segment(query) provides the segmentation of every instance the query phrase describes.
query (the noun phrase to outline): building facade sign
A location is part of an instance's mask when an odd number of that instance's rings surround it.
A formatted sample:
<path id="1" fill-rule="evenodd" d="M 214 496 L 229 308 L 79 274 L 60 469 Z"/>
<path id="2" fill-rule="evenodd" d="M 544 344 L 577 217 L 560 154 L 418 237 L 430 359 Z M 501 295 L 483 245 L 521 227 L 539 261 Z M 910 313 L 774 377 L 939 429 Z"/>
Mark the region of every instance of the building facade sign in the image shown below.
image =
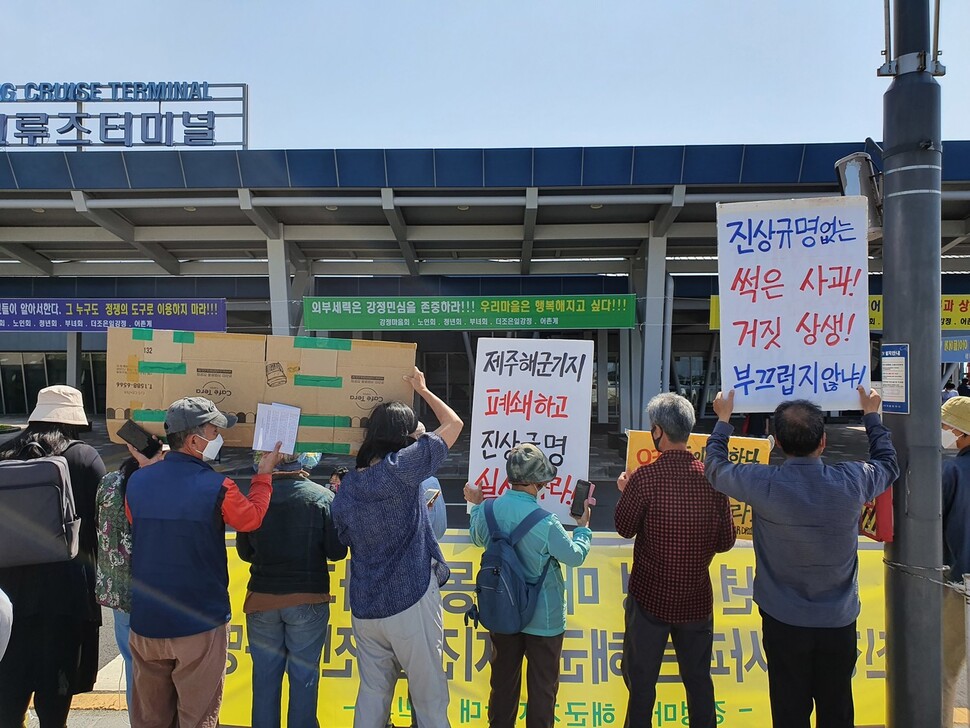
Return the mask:
<path id="1" fill-rule="evenodd" d="M 541 330 L 633 328 L 636 323 L 636 300 L 633 294 L 616 295 L 532 296 L 366 297 L 304 297 L 304 321 L 307 330 L 337 331 L 416 330 Z"/>
<path id="2" fill-rule="evenodd" d="M 180 299 L 160 298 L 129 299 L 53 298 L 34 298 L 26 299 L 0 298 L 0 331 L 102 332 L 109 328 L 151 328 L 196 331 L 225 332 L 227 323 L 226 299 L 184 298 Z"/>
<path id="3" fill-rule="evenodd" d="M 0 81 L 0 147 L 10 148 L 65 147 L 161 147 L 248 146 L 248 90 L 246 84 L 216 84 L 205 81 L 165 81 L 151 82 L 129 81 L 28 82 L 21 84 Z"/>

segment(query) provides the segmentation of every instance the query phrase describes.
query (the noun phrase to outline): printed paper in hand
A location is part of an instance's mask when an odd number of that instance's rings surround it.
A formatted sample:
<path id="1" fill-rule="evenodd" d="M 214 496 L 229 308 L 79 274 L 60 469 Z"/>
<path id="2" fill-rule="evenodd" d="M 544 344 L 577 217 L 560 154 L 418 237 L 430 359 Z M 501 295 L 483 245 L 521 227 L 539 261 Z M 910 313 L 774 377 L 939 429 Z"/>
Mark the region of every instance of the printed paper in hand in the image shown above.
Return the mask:
<path id="1" fill-rule="evenodd" d="M 297 407 L 278 403 L 269 404 L 259 403 L 257 407 L 257 415 L 254 434 L 253 449 L 257 451 L 273 451 L 276 442 L 282 442 L 280 452 L 286 454 L 294 454 L 301 409 Z"/>

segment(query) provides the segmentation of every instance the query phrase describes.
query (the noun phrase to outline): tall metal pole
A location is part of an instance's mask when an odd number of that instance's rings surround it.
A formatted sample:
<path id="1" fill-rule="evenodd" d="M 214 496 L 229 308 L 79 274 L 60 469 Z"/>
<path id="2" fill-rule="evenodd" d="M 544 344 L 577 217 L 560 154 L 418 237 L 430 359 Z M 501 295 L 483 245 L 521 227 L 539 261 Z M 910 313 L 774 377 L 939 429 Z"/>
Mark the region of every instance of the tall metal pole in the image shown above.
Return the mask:
<path id="1" fill-rule="evenodd" d="M 942 558 L 940 421 L 940 401 L 937 376 L 940 370 L 941 218 L 941 90 L 933 75 L 936 60 L 932 55 L 929 0 L 896 0 L 894 4 L 895 42 L 893 80 L 884 97 L 884 261 L 885 343 L 909 343 L 909 369 L 910 415 L 886 414 L 900 457 L 901 476 L 894 488 L 895 542 L 886 548 L 887 716 L 887 728 L 941 725 L 941 589 L 937 584 Z"/>

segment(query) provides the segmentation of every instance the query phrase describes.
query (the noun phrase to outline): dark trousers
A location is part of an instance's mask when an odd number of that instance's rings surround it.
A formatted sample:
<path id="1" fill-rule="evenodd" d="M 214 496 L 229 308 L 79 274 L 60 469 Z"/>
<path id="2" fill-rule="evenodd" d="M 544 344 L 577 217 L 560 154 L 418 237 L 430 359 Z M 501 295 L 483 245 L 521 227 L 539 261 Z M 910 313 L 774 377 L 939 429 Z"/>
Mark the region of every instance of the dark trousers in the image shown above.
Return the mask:
<path id="1" fill-rule="evenodd" d="M 526 677 L 528 697 L 526 713 L 526 728 L 550 728 L 554 725 L 556 700 L 559 684 L 560 663 L 564 634 L 553 636 L 539 636 L 522 633 L 511 635 L 490 633 L 492 648 L 490 661 L 491 669 L 488 717 L 490 728 L 514 728 L 518 714 L 521 689 L 521 677 L 523 656 L 528 660 Z"/>
<path id="2" fill-rule="evenodd" d="M 656 686 L 668 637 L 673 643 L 681 678 L 686 692 L 690 728 L 713 728 L 716 724 L 713 681 L 710 674 L 713 640 L 713 615 L 703 621 L 674 624 L 662 622 L 641 607 L 633 597 L 627 596 L 625 606 L 625 629 L 622 660 L 622 673 L 629 695 L 625 724 L 626 728 L 648 728 L 653 725 L 653 711 L 656 698 Z"/>
<path id="3" fill-rule="evenodd" d="M 24 724 L 31 695 L 42 728 L 65 728 L 74 693 L 90 687 L 79 685 L 81 675 L 82 649 L 86 633 L 86 624 L 63 616 L 40 615 L 19 617 L 14 623 L 8 648 L 0 664 L 0 728 L 18 728 Z"/>
<path id="4" fill-rule="evenodd" d="M 816 728 L 852 728 L 854 724 L 854 709 L 851 685 L 851 679 L 857 659 L 857 643 L 856 622 L 837 628 L 813 628 L 792 626 L 776 620 L 762 610 L 762 639 L 768 667 L 769 691 L 773 725 L 780 728 L 810 728 L 813 705 L 816 712 Z"/>

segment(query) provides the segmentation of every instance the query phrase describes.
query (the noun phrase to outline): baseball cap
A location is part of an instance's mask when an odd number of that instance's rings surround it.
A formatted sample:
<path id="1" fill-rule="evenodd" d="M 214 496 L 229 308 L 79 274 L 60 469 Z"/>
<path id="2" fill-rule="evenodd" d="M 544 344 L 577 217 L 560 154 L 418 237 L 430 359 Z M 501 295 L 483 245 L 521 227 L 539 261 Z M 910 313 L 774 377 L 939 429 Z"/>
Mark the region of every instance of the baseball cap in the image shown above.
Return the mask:
<path id="1" fill-rule="evenodd" d="M 203 397 L 188 397 L 177 400 L 169 406 L 165 419 L 164 426 L 166 433 L 174 433 L 187 431 L 201 426 L 210 423 L 221 429 L 232 428 L 237 422 L 237 416 L 220 412 L 212 401 Z"/>
<path id="2" fill-rule="evenodd" d="M 508 480 L 511 484 L 520 485 L 538 483 L 547 483 L 556 477 L 557 469 L 537 446 L 531 443 L 526 443 L 515 446 L 508 454 L 506 466 Z"/>
<path id="3" fill-rule="evenodd" d="M 941 412 L 941 419 L 943 423 L 960 431 L 966 434 L 970 434 L 970 397 L 957 396 L 948 400 L 942 405 Z"/>

